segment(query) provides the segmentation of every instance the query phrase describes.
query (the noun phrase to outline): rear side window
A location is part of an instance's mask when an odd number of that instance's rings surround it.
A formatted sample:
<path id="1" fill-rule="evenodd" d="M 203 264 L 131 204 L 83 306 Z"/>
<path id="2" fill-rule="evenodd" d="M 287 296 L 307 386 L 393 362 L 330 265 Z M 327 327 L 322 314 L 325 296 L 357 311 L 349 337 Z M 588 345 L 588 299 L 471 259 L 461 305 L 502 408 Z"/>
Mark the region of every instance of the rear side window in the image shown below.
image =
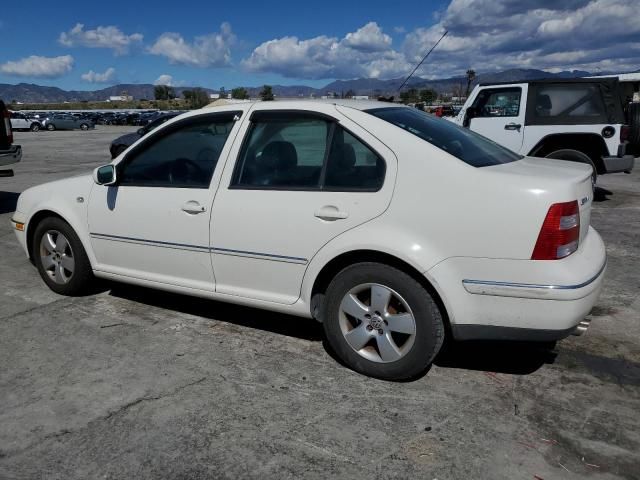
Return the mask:
<path id="1" fill-rule="evenodd" d="M 526 124 L 561 125 L 611 123 L 605 104 L 600 86 L 596 83 L 580 83 L 561 84 L 543 83 L 530 86 L 527 110 Z"/>
<path id="2" fill-rule="evenodd" d="M 367 112 L 400 128 L 418 137 L 474 167 L 489 166 L 513 162 L 523 157 L 470 130 L 460 127 L 452 122 L 438 118 L 415 109 L 404 107 L 390 107 L 366 110 Z"/>
<path id="3" fill-rule="evenodd" d="M 259 118 L 252 118 L 252 123 L 237 162 L 231 188 L 350 191 L 375 191 L 381 187 L 384 179 L 385 169 L 384 161 L 369 147 L 353 135 L 331 120 L 306 114 L 296 116 L 295 112 L 288 115 L 279 112 L 270 117 L 268 112 L 260 112 Z"/>

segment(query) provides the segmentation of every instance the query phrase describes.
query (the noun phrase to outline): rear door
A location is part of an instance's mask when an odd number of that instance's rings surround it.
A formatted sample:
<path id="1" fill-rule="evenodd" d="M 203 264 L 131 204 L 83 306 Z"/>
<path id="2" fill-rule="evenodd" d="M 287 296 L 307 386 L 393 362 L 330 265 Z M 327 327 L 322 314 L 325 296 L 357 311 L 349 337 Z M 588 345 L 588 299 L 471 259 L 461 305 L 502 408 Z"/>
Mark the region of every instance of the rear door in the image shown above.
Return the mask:
<path id="1" fill-rule="evenodd" d="M 217 292 L 292 305 L 298 299 L 303 276 L 309 262 L 324 245 L 338 235 L 378 216 L 386 209 L 391 198 L 397 167 L 394 154 L 374 137 L 338 112 L 334 105 L 314 105 L 314 111 L 284 110 L 258 105 L 241 131 L 243 142 L 237 141 L 232 150 L 214 203 L 211 228 L 212 253 Z"/>
<path id="2" fill-rule="evenodd" d="M 524 84 L 480 88 L 480 89 L 472 105 L 475 116 L 469 121 L 469 128 L 474 131 L 506 147 L 515 152 L 520 152 L 524 138 L 526 98 L 528 86 Z"/>

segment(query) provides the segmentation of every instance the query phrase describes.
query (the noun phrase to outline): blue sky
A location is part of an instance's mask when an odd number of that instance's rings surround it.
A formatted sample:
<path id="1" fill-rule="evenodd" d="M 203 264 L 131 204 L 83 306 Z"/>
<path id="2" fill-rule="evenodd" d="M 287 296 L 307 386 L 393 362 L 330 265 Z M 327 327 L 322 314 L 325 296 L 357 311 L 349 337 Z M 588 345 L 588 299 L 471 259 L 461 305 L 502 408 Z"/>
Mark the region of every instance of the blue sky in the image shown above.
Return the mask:
<path id="1" fill-rule="evenodd" d="M 306 4 L 299 1 L 272 2 L 225 2 L 224 8 L 209 2 L 140 2 L 130 1 L 92 2 L 87 0 L 27 4 L 12 2 L 0 9 L 0 83 L 34 82 L 69 89 L 94 89 L 117 83 L 162 83 L 230 88 L 237 85 L 286 84 L 324 85 L 332 80 L 361 77 L 394 78 L 404 76 L 446 28 L 450 33 L 419 75 L 437 78 L 463 73 L 470 66 L 481 72 L 510 68 L 539 68 L 553 71 L 576 68 L 597 71 L 640 69 L 640 0 L 458 0 L 393 2 L 372 0 L 365 2 L 326 1 Z M 613 30 L 602 25 L 617 25 Z"/>

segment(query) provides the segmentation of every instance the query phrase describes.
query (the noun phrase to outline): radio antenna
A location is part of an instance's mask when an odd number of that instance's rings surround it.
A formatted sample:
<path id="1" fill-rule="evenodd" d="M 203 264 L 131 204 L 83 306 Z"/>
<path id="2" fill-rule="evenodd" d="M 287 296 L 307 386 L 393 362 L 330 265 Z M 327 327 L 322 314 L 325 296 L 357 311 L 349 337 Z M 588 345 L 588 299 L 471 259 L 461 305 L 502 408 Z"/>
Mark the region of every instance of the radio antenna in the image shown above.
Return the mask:
<path id="1" fill-rule="evenodd" d="M 438 45 L 446 35 L 447 35 L 448 31 L 445 31 L 440 38 L 431 48 L 422 59 L 409 75 L 400 86 L 398 89 L 398 93 L 402 89 L 417 70 L 425 61 L 431 53 Z"/>

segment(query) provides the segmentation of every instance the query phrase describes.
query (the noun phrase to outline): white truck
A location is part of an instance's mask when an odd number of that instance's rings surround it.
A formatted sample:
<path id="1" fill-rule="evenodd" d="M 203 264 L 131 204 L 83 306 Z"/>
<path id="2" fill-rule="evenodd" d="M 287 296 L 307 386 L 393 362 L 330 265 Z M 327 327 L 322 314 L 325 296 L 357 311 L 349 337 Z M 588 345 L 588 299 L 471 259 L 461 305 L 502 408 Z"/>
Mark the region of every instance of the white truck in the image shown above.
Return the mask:
<path id="1" fill-rule="evenodd" d="M 11 126 L 10 113 L 6 108 L 4 102 L 0 101 L 0 177 L 10 177 L 14 174 L 13 170 L 4 168 L 20 161 L 22 157 L 22 150 L 20 145 L 13 145 L 13 135 Z"/>
<path id="2" fill-rule="evenodd" d="M 627 153 L 629 127 L 625 123 L 620 90 L 616 79 L 570 79 L 564 80 L 550 79 L 546 80 L 493 84 L 480 84 L 476 86 L 457 116 L 452 121 L 470 129 L 522 155 L 560 159 L 586 163 L 593 167 L 593 183 L 600 174 L 622 172 L 630 173 L 634 165 L 634 156 Z"/>

